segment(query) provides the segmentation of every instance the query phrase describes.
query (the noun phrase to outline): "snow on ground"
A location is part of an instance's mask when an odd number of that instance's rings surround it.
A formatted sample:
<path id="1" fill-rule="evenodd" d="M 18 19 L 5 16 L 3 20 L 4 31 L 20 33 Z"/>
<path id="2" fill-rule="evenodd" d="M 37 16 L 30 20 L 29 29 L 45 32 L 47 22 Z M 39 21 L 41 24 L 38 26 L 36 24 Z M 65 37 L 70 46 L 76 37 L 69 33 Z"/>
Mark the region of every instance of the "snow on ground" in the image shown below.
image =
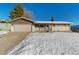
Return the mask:
<path id="1" fill-rule="evenodd" d="M 8 33 L 10 31 L 0 31 L 0 35 L 2 35 Z"/>
<path id="2" fill-rule="evenodd" d="M 68 32 L 70 33 L 66 32 L 55 32 L 51 33 L 32 33 L 27 36 L 21 43 L 14 48 L 9 51 L 8 50 L 8 55 L 77 55 L 78 54 L 79 56 L 79 33 L 74 33 L 70 32 L 72 33 Z"/>

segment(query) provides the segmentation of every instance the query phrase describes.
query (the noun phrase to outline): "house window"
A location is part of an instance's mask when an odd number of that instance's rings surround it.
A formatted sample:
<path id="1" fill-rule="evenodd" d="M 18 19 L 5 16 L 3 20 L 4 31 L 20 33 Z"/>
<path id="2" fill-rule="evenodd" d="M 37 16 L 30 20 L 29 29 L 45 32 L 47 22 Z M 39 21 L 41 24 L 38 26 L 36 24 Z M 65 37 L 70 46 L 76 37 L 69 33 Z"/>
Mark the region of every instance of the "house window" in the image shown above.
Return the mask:
<path id="1" fill-rule="evenodd" d="M 53 26 L 56 26 L 56 24 L 53 24 Z"/>
<path id="2" fill-rule="evenodd" d="M 44 28 L 49 26 L 46 24 L 40 24 L 40 27 L 44 27 Z"/>
<path id="3" fill-rule="evenodd" d="M 35 24 L 35 27 L 39 27 L 39 24 Z"/>
<path id="4" fill-rule="evenodd" d="M 48 27 L 48 25 L 46 24 L 35 24 L 35 27 Z"/>
<path id="5" fill-rule="evenodd" d="M 68 24 L 63 24 L 63 26 L 68 26 Z"/>

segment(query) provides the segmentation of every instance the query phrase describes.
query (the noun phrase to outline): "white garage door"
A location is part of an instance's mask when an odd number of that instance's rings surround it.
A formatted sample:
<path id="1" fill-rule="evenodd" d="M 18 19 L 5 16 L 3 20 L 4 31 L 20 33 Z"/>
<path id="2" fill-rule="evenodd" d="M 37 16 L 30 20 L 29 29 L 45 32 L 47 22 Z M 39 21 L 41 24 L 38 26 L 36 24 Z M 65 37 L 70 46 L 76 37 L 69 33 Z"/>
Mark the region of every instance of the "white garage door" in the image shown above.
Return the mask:
<path id="1" fill-rule="evenodd" d="M 23 25 L 22 25 L 18 24 L 20 25 L 14 25 L 14 31 L 17 32 L 31 32 L 31 24 Z"/>

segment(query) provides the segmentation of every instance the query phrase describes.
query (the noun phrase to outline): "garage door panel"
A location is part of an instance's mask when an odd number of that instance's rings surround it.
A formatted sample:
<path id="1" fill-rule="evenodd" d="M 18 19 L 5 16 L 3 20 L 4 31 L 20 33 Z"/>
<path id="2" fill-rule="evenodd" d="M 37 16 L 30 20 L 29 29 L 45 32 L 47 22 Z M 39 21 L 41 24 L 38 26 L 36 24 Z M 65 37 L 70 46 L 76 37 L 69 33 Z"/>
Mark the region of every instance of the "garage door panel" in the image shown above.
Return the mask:
<path id="1" fill-rule="evenodd" d="M 29 24 L 25 25 L 14 25 L 14 28 L 15 32 L 31 32 L 31 25 Z"/>

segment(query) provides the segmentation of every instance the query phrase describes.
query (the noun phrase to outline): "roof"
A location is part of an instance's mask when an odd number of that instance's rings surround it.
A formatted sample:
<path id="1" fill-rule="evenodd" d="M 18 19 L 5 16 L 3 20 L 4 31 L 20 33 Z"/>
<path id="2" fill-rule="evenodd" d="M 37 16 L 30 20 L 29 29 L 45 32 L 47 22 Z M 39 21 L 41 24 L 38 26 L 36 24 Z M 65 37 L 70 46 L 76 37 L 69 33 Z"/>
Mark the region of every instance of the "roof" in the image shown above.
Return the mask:
<path id="1" fill-rule="evenodd" d="M 27 20 L 33 22 L 31 19 L 24 17 L 20 17 L 13 19 L 9 22 L 17 21 L 15 20 L 22 19 Z"/>
<path id="2" fill-rule="evenodd" d="M 34 23 L 39 23 L 52 24 L 71 24 L 71 22 L 61 21 L 34 21 L 28 18 L 24 17 L 18 17 L 20 18 L 16 18 L 10 21 L 11 22 L 15 21 L 22 18 L 22 19 L 27 20 Z"/>
<path id="3" fill-rule="evenodd" d="M 59 21 L 36 21 L 33 23 L 47 23 L 52 24 L 50 23 L 55 24 L 71 24 L 71 22 Z"/>
<path id="4" fill-rule="evenodd" d="M 53 23 L 50 21 L 34 21 L 34 23 Z"/>

